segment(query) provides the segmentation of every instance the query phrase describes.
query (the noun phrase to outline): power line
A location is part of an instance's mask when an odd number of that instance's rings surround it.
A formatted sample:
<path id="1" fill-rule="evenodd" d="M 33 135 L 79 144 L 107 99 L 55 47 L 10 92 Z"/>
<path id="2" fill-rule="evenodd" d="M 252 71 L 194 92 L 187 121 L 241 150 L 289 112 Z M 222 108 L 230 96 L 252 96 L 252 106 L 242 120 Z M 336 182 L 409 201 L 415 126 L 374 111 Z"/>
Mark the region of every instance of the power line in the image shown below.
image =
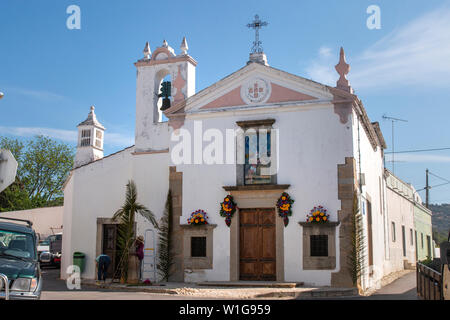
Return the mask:
<path id="1" fill-rule="evenodd" d="M 450 147 L 445 147 L 447 148 L 441 148 L 429 149 L 425 149 L 411 150 L 407 151 L 391 152 L 385 152 L 385 154 L 400 154 L 411 153 L 426 152 L 437 151 L 450 150 Z"/>
<path id="2" fill-rule="evenodd" d="M 435 177 L 447 182 L 448 183 L 450 183 L 450 180 L 443 178 L 437 175 L 432 173 L 433 172 L 429 172 L 429 174 L 434 176 Z"/>
<path id="3" fill-rule="evenodd" d="M 448 183 L 441 184 L 434 186 L 429 186 L 428 188 L 431 189 L 443 186 L 448 185 L 450 184 L 450 182 L 446 182 Z M 424 189 L 416 190 L 418 192 L 425 191 L 427 188 L 422 188 Z"/>
<path id="4" fill-rule="evenodd" d="M 394 132 L 394 126 L 395 122 L 409 122 L 406 120 L 397 118 L 386 116 L 386 114 L 385 114 L 381 117 L 385 120 L 390 120 L 392 124 L 392 151 L 393 149 L 392 158 L 392 171 L 395 175 L 395 146 L 394 141 L 395 143 Z"/>

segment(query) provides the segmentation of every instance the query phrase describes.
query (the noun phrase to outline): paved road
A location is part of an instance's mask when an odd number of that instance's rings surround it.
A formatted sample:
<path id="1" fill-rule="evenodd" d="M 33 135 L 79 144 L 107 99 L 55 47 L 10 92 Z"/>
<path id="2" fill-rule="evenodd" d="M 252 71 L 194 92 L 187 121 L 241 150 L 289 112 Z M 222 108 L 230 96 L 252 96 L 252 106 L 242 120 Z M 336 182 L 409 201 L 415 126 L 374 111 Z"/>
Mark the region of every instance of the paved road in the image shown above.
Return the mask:
<path id="1" fill-rule="evenodd" d="M 418 300 L 418 297 L 416 293 L 416 272 L 411 272 L 409 273 L 377 291 L 377 292 L 373 295 L 365 299 L 378 300 Z"/>
<path id="2" fill-rule="evenodd" d="M 44 276 L 43 288 L 41 298 L 43 300 L 189 300 L 187 299 L 196 300 L 196 298 L 192 297 L 181 296 L 166 294 L 158 294 L 139 292 L 129 292 L 117 291 L 82 285 L 81 290 L 69 290 L 66 285 L 65 281 L 59 279 L 59 269 L 53 269 L 47 268 L 43 270 L 43 278 Z"/>
<path id="3" fill-rule="evenodd" d="M 336 297 L 318 298 L 314 298 L 314 300 L 419 300 L 416 293 L 416 272 L 411 272 L 396 280 L 390 284 L 380 289 L 370 296 L 344 297 Z"/>

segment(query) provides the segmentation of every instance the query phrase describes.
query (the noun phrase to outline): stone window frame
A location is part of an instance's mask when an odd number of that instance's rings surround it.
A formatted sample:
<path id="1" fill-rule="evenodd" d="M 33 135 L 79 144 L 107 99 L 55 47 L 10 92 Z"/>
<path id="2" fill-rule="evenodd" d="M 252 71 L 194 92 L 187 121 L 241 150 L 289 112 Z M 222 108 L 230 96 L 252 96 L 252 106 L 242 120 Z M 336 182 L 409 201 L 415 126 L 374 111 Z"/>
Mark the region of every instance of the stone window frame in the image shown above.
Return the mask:
<path id="1" fill-rule="evenodd" d="M 217 225 L 213 224 L 209 224 L 205 225 L 196 226 L 192 225 L 182 225 L 181 228 L 183 228 L 183 253 L 184 269 L 199 270 L 209 269 L 213 269 L 213 232 Z M 206 237 L 206 257 L 191 257 L 191 237 Z"/>
<path id="2" fill-rule="evenodd" d="M 248 129 L 254 129 L 258 132 L 259 129 L 266 129 L 270 132 L 273 128 L 273 124 L 277 121 L 274 119 L 265 119 L 263 120 L 255 120 L 237 121 L 236 123 L 244 132 Z M 237 163 L 236 166 L 236 186 L 246 186 L 245 181 L 245 165 Z M 277 175 L 275 174 L 271 176 L 271 180 L 269 183 L 261 184 L 251 184 L 247 186 L 253 185 L 277 185 Z M 271 146 L 271 155 L 277 154 L 274 151 L 279 147 L 272 143 Z M 242 142 L 244 145 L 244 153 L 245 151 L 245 136 L 243 136 L 244 142 Z M 241 157 L 237 154 L 236 157 L 238 159 Z M 272 159 L 272 161 L 278 161 L 278 159 Z M 236 145 L 239 145 L 239 141 L 238 141 Z M 236 152 L 237 152 L 239 148 L 236 148 Z M 238 134 L 238 139 L 240 138 Z"/>
<path id="3" fill-rule="evenodd" d="M 303 270 L 335 270 L 337 265 L 336 252 L 337 252 L 336 245 L 336 230 L 340 223 L 341 222 L 330 222 L 323 224 L 317 224 L 305 222 L 299 222 L 299 224 L 303 230 Z M 312 235 L 328 235 L 328 257 L 315 257 L 311 256 L 311 250 L 310 239 Z"/>

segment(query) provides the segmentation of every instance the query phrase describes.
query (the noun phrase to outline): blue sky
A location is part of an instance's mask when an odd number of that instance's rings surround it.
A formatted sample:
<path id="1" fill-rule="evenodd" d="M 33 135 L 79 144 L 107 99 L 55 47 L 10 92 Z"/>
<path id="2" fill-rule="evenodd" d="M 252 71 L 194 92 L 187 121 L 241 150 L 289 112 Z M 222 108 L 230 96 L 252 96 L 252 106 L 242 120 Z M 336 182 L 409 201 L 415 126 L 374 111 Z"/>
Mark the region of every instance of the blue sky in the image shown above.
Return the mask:
<path id="1" fill-rule="evenodd" d="M 198 61 L 196 85 L 199 91 L 245 65 L 255 33 L 245 27 L 257 12 L 270 25 L 261 31 L 261 40 L 271 66 L 333 86 L 338 77 L 335 71 L 340 45 L 345 48 L 347 59 L 352 68 L 348 78 L 365 106 L 372 121 L 379 121 L 389 148 L 391 144 L 391 124 L 381 118 L 383 114 L 409 120 L 396 125 L 396 151 L 403 150 L 450 147 L 450 1 L 389 1 L 385 0 L 309 1 L 181 1 L 107 0 L 85 1 L 45 0 L 40 1 L 0 0 L 0 90 L 6 94 L 0 102 L 0 134 L 24 138 L 43 133 L 75 145 L 76 125 L 86 118 L 90 105 L 95 105 L 98 118 L 107 129 L 105 136 L 105 153 L 109 154 L 133 143 L 135 118 L 135 61 L 141 58 L 145 42 L 149 41 L 153 51 L 165 38 L 177 53 L 183 36 L 187 37 L 190 55 Z M 397 155 L 395 174 L 420 189 L 425 186 L 425 168 L 440 176 L 450 180 L 450 151 Z M 68 30 L 66 8 L 73 3 L 81 8 L 81 30 Z M 369 30 L 366 25 L 368 6 L 374 4 L 381 8 L 381 30 Z M 431 190 L 431 202 L 450 202 L 450 185 Z M 442 184 L 441 180 L 431 177 L 431 185 Z"/>

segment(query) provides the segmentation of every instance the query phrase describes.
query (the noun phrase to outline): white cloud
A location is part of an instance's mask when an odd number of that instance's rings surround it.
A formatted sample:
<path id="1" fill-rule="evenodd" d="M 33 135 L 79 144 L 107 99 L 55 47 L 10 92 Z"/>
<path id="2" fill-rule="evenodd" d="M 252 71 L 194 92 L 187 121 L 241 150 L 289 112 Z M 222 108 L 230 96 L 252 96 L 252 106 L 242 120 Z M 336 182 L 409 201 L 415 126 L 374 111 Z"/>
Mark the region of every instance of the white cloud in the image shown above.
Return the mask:
<path id="1" fill-rule="evenodd" d="M 42 135 L 58 139 L 64 141 L 77 143 L 77 131 L 66 130 L 46 128 L 32 127 L 8 127 L 0 126 L 0 134 L 10 135 L 11 136 L 28 137 L 32 137 L 36 135 Z"/>
<path id="2" fill-rule="evenodd" d="M 324 46 L 322 46 L 319 50 L 319 56 L 323 58 L 328 58 L 332 56 L 332 49 L 328 47 Z"/>
<path id="3" fill-rule="evenodd" d="M 407 86 L 419 86 L 446 87 L 450 86 L 450 7 L 444 6 L 425 14 L 405 25 L 398 28 L 369 47 L 350 61 L 351 69 L 348 77 L 354 89 Z M 338 55 L 332 55 L 333 63 L 323 57 L 329 52 L 320 48 L 319 53 L 319 58 L 313 61 L 310 68 L 306 70 L 309 76 L 314 80 L 328 84 L 335 85 L 338 76 L 334 69 L 334 65 L 338 62 Z M 334 79 L 330 84 L 330 78 Z"/>
<path id="4" fill-rule="evenodd" d="M 59 94 L 43 90 L 34 90 L 23 88 L 11 87 L 7 87 L 4 89 L 6 96 L 8 93 L 21 95 L 29 97 L 35 99 L 45 101 L 60 101 L 64 99 L 65 99 L 65 97 Z"/>
<path id="5" fill-rule="evenodd" d="M 32 127 L 10 127 L 0 126 L 0 134 L 11 136 L 24 137 L 32 137 L 38 135 L 42 135 L 67 142 L 76 144 L 78 137 L 76 130 L 69 130 L 48 128 Z M 134 138 L 133 136 L 117 133 L 113 133 L 105 132 L 105 140 L 104 142 L 105 146 L 124 147 L 130 146 L 134 144 Z"/>
<path id="6" fill-rule="evenodd" d="M 316 60 L 312 61 L 309 67 L 307 67 L 306 71 L 310 78 L 315 81 L 331 86 L 335 85 L 337 78 L 337 74 L 334 70 L 334 66 L 336 63 L 335 58 L 336 60 L 337 55 L 334 55 L 332 51 L 329 47 L 322 46 L 318 52 L 318 57 Z"/>

